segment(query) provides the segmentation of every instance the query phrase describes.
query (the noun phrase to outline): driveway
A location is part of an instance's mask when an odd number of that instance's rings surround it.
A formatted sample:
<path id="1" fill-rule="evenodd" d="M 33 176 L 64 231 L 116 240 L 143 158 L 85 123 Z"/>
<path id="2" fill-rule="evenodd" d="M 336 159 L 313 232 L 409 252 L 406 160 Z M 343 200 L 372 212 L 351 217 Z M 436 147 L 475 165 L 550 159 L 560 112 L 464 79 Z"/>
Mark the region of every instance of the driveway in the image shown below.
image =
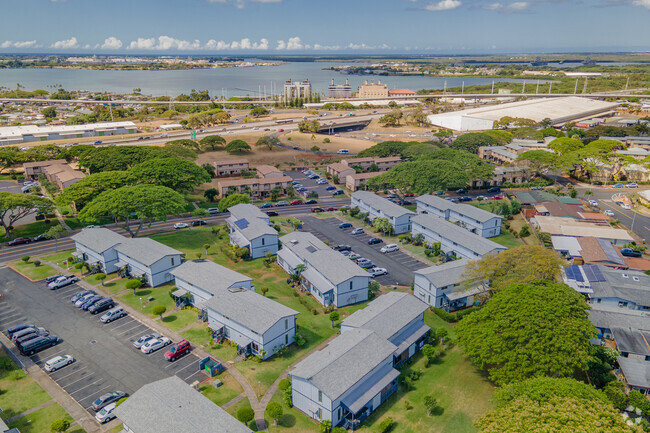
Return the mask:
<path id="1" fill-rule="evenodd" d="M 351 245 L 353 251 L 370 260 L 378 267 L 386 268 L 390 274 L 375 279 L 383 285 L 394 285 L 409 286 L 413 280 L 413 271 L 429 266 L 434 264 L 418 260 L 400 251 L 384 254 L 380 252 L 383 243 L 372 245 L 367 244 L 372 235 L 367 233 L 356 235 L 349 234 L 353 228 L 339 229 L 340 220 L 336 218 L 319 219 L 311 216 L 307 216 L 303 218 L 304 223 L 302 231 L 307 231 L 312 233 L 321 240 L 327 240 L 332 247 L 339 244 Z"/>
<path id="2" fill-rule="evenodd" d="M 170 364 L 163 358 L 164 348 L 147 356 L 131 345 L 141 335 L 154 332 L 129 315 L 108 324 L 101 324 L 98 316 L 76 308 L 70 301 L 71 296 L 82 290 L 76 284 L 53 291 L 47 289 L 44 282 L 31 282 L 8 268 L 2 268 L 0 272 L 2 299 L 0 303 L 0 328 L 4 333 L 8 327 L 21 323 L 32 323 L 44 327 L 64 341 L 55 346 L 29 357 L 42 368 L 45 361 L 57 355 L 70 354 L 77 361 L 49 375 L 67 392 L 94 416 L 94 412 L 89 410 L 91 403 L 101 394 L 117 390 L 132 394 L 144 385 L 175 374 L 189 384 L 206 379 L 207 374 L 198 369 L 199 358 L 192 353 Z"/>

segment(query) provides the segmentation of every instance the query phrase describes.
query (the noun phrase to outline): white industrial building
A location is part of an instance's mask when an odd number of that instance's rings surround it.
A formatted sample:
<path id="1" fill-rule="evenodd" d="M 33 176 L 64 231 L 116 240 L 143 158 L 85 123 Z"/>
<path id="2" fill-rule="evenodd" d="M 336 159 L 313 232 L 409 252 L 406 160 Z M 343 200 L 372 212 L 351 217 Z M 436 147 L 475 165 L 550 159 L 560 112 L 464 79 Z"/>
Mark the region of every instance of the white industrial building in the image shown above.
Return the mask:
<path id="1" fill-rule="evenodd" d="M 121 122 L 109 122 L 80 125 L 62 125 L 50 126 L 28 125 L 4 127 L 0 127 L 0 145 L 16 144 L 27 142 L 67 139 L 74 139 L 86 137 L 99 137 L 137 133 L 137 128 L 134 122 L 128 121 Z"/>
<path id="2" fill-rule="evenodd" d="M 474 108 L 453 112 L 432 115 L 428 116 L 429 123 L 435 126 L 442 127 L 458 131 L 492 130 L 494 122 L 506 117 L 531 119 L 537 122 L 549 118 L 553 124 L 561 123 L 573 120 L 596 116 L 614 110 L 618 104 L 574 96 L 549 99 L 534 99 Z"/>

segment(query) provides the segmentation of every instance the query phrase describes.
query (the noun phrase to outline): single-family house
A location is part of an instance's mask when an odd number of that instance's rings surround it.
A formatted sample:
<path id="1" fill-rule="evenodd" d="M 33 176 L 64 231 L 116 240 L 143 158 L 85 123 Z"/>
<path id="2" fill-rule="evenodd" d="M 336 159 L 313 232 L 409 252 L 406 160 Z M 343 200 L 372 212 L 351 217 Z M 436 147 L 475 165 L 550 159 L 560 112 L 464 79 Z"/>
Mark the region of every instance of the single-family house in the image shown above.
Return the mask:
<path id="1" fill-rule="evenodd" d="M 71 237 L 75 243 L 75 251 L 73 255 L 78 261 L 82 261 L 92 265 L 97 265 L 102 272 L 108 274 L 115 272 L 120 268 L 117 265 L 118 259 L 117 252 L 114 247 L 124 242 L 128 239 L 127 238 L 106 228 L 85 228 Z"/>
<path id="2" fill-rule="evenodd" d="M 631 389 L 637 390 L 643 394 L 650 396 L 650 362 L 631 358 L 618 357 L 617 360 L 622 372 L 625 377 L 626 382 Z"/>
<path id="3" fill-rule="evenodd" d="M 230 216 L 225 220 L 229 228 L 229 235 L 231 245 L 248 248 L 250 252 L 250 258 L 255 259 L 263 257 L 268 253 L 276 254 L 278 250 L 278 233 L 270 224 L 269 216 L 260 210 L 257 206 L 250 204 L 239 204 L 229 208 Z"/>
<path id="4" fill-rule="evenodd" d="M 415 213 L 371 192 L 365 191 L 355 191 L 351 197 L 351 207 L 359 208 L 361 212 L 368 212 L 368 217 L 371 221 L 379 217 L 386 218 L 391 224 L 394 230 L 394 234 L 400 234 L 405 233 L 411 230 L 411 218 Z"/>
<path id="5" fill-rule="evenodd" d="M 615 245 L 624 245 L 634 240 L 630 234 L 625 230 L 611 227 L 607 222 L 594 222 L 581 219 L 577 219 L 565 217 L 557 217 L 537 215 L 530 222 L 537 227 L 540 232 L 546 232 L 555 235 L 582 237 L 591 237 L 605 240 Z"/>
<path id="6" fill-rule="evenodd" d="M 354 429 L 397 390 L 399 371 L 393 367 L 394 354 L 397 349 L 395 345 L 368 329 L 356 328 L 343 333 L 322 349 L 313 353 L 296 365 L 289 373 L 291 377 L 293 406 L 311 418 L 321 421 L 326 420 L 330 421 L 332 426 L 341 426 L 346 429 Z"/>
<path id="7" fill-rule="evenodd" d="M 467 265 L 470 261 L 464 258 L 462 259 L 420 269 L 414 272 L 414 295 L 431 306 L 449 311 L 455 311 L 473 304 L 477 296 L 484 294 L 488 291 L 488 285 L 482 281 L 476 281 L 467 275 Z"/>
<path id="8" fill-rule="evenodd" d="M 207 311 L 208 324 L 214 339 L 227 339 L 237 344 L 239 354 L 245 356 L 253 355 L 266 359 L 274 354 L 279 350 L 293 343 L 296 329 L 296 316 L 298 312 L 245 287 L 234 287 L 230 288 L 220 288 L 213 291 L 212 296 L 202 303 Z"/>
<path id="9" fill-rule="evenodd" d="M 502 216 L 489 212 L 474 206 L 460 203 L 454 203 L 448 200 L 438 197 L 430 195 L 423 195 L 416 199 L 418 214 L 432 214 L 458 224 L 459 226 L 468 230 L 485 238 L 499 236 L 501 232 Z"/>
<path id="10" fill-rule="evenodd" d="M 424 324 L 424 312 L 428 309 L 428 305 L 410 294 L 399 292 L 390 292 L 377 298 L 371 302 L 363 309 L 357 311 L 342 321 L 340 330 L 342 334 L 354 329 L 366 329 L 372 331 L 396 346 L 393 365 L 398 367 L 408 360 L 426 344 L 430 327 Z"/>
<path id="11" fill-rule="evenodd" d="M 333 305 L 338 308 L 368 300 L 368 288 L 371 276 L 364 270 L 341 254 L 330 248 L 312 234 L 307 232 L 294 232 L 284 236 L 280 239 L 282 247 L 277 255 L 277 262 L 288 274 L 293 275 L 299 272 L 301 286 L 313 295 L 316 300 L 324 306 Z"/>
<path id="12" fill-rule="evenodd" d="M 199 307 L 216 293 L 219 289 L 243 288 L 250 290 L 254 290 L 251 278 L 206 259 L 200 259 L 198 260 L 186 261 L 171 271 L 172 276 L 175 278 L 175 284 L 177 289 L 171 294 L 176 298 L 185 300 L 186 304 Z"/>
<path id="13" fill-rule="evenodd" d="M 118 262 L 114 264 L 119 269 L 124 269 L 129 276 L 136 278 L 144 278 L 147 284 L 153 287 L 172 281 L 174 278 L 171 271 L 182 263 L 183 253 L 149 238 L 126 238 L 126 240 L 113 248 L 117 251 Z"/>
<path id="14" fill-rule="evenodd" d="M 421 214 L 411 217 L 412 229 L 412 238 L 421 234 L 423 237 L 423 241 L 429 244 L 439 242 L 441 246 L 441 250 L 446 253 L 452 253 L 457 256 L 464 257 L 471 260 L 481 259 L 488 254 L 495 254 L 507 249 L 507 248 L 488 239 L 482 237 L 443 219 L 433 215 Z"/>
<path id="15" fill-rule="evenodd" d="M 215 404 L 177 376 L 172 376 L 143 386 L 121 404 L 114 409 L 116 415 L 122 423 L 123 432 L 130 433 L 203 433 L 211 432 L 228 433 L 252 433 L 252 431 L 219 406 Z"/>

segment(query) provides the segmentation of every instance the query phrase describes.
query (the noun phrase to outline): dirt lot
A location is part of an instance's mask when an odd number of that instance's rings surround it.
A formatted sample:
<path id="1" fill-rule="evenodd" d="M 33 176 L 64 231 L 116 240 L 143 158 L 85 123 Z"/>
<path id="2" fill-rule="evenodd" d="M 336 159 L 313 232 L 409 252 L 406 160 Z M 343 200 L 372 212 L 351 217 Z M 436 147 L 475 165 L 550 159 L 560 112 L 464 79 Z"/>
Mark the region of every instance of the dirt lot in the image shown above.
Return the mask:
<path id="1" fill-rule="evenodd" d="M 376 142 L 368 140 L 352 138 L 344 136 L 330 136 L 321 134 L 301 133 L 297 131 L 282 134 L 279 138 L 286 145 L 297 146 L 303 149 L 310 149 L 314 146 L 318 146 L 322 151 L 335 152 L 341 149 L 348 149 L 352 153 L 357 153 L 374 145 Z M 323 140 L 328 137 L 331 143 L 324 143 Z M 312 134 L 314 138 L 312 141 Z"/>

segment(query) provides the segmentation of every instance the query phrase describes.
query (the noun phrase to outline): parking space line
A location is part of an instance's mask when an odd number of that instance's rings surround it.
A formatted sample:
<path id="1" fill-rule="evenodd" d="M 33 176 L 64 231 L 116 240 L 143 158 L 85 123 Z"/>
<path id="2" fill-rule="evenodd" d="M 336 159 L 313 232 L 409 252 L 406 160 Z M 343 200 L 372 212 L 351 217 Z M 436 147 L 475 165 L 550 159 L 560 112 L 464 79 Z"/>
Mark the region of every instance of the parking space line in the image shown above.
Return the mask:
<path id="1" fill-rule="evenodd" d="M 187 364 L 187 365 L 176 371 L 175 372 L 176 376 L 177 375 L 182 371 L 186 370 L 187 368 L 192 366 L 194 364 L 198 371 L 198 366 L 194 363 L 196 362 L 191 362 Z"/>
<path id="2" fill-rule="evenodd" d="M 118 334 L 120 336 L 121 336 L 143 325 L 136 321 L 133 322 L 135 322 L 135 326 L 125 331 Z"/>
<path id="3" fill-rule="evenodd" d="M 69 394 L 72 396 L 77 393 L 89 387 L 90 386 L 96 385 L 98 383 L 103 381 L 103 378 L 100 378 L 94 382 L 87 385 Z"/>
<path id="4" fill-rule="evenodd" d="M 188 357 L 183 357 L 178 360 L 178 362 L 170 362 L 170 365 L 164 368 L 167 369 L 180 366 L 179 365 L 179 364 L 182 365 L 183 361 L 187 359 L 191 359 Z M 187 367 L 188 366 L 185 366 L 180 368 L 181 370 Z M 191 365 L 191 363 L 187 365 Z"/>
<path id="5" fill-rule="evenodd" d="M 57 383 L 75 374 L 83 371 L 87 368 L 85 367 L 87 366 L 83 365 L 78 369 L 73 371 L 63 376 L 55 378 L 53 376 L 56 372 L 50 374 L 50 375 Z M 61 371 L 66 371 L 64 370 L 58 370 Z"/>
<path id="6" fill-rule="evenodd" d="M 92 375 L 87 373 L 88 372 L 84 372 L 80 378 L 66 385 L 59 384 L 67 391 L 67 388 L 71 387 L 82 380 L 83 380 L 93 376 Z"/>
<path id="7" fill-rule="evenodd" d="M 48 357 L 52 357 L 50 359 L 59 355 L 66 352 L 66 350 L 60 350 L 60 351 L 48 354 Z M 34 361 L 35 364 L 39 365 L 42 363 L 47 362 L 40 359 L 37 361 L 36 362 L 33 358 L 32 361 Z M 39 354 L 41 353 L 43 352 L 39 352 Z M 33 356 L 37 356 L 39 355 L 35 355 Z"/>
<path id="8" fill-rule="evenodd" d="M 130 319 L 129 321 L 123 321 L 119 319 L 116 320 L 105 324 L 105 327 L 108 327 L 117 323 L 120 323 L 120 325 L 110 329 L 114 330 L 119 328 L 125 325 L 130 324 L 133 320 L 132 318 L 131 320 L 128 316 L 126 317 L 121 318 L 126 320 Z"/>
<path id="9" fill-rule="evenodd" d="M 129 341 L 135 341 L 136 337 L 136 336 L 140 336 L 150 332 L 151 330 L 145 326 L 141 324 L 140 325 L 127 331 L 129 334 L 124 335 Z M 134 338 L 134 340 L 131 340 L 131 338 Z"/>
<path id="10" fill-rule="evenodd" d="M 88 405 L 87 407 L 83 404 L 81 402 L 88 399 L 92 402 L 98 398 L 95 396 L 101 396 L 104 391 L 108 389 L 113 388 L 113 386 L 109 384 L 100 388 L 91 394 L 83 398 L 77 400 L 79 404 L 80 404 L 87 410 L 92 410 L 92 406 Z"/>
<path id="11" fill-rule="evenodd" d="M 198 370 L 196 371 L 190 375 L 184 378 L 183 380 L 188 383 L 189 383 L 188 380 L 190 378 L 197 374 L 200 374 L 201 372 L 201 370 Z"/>

